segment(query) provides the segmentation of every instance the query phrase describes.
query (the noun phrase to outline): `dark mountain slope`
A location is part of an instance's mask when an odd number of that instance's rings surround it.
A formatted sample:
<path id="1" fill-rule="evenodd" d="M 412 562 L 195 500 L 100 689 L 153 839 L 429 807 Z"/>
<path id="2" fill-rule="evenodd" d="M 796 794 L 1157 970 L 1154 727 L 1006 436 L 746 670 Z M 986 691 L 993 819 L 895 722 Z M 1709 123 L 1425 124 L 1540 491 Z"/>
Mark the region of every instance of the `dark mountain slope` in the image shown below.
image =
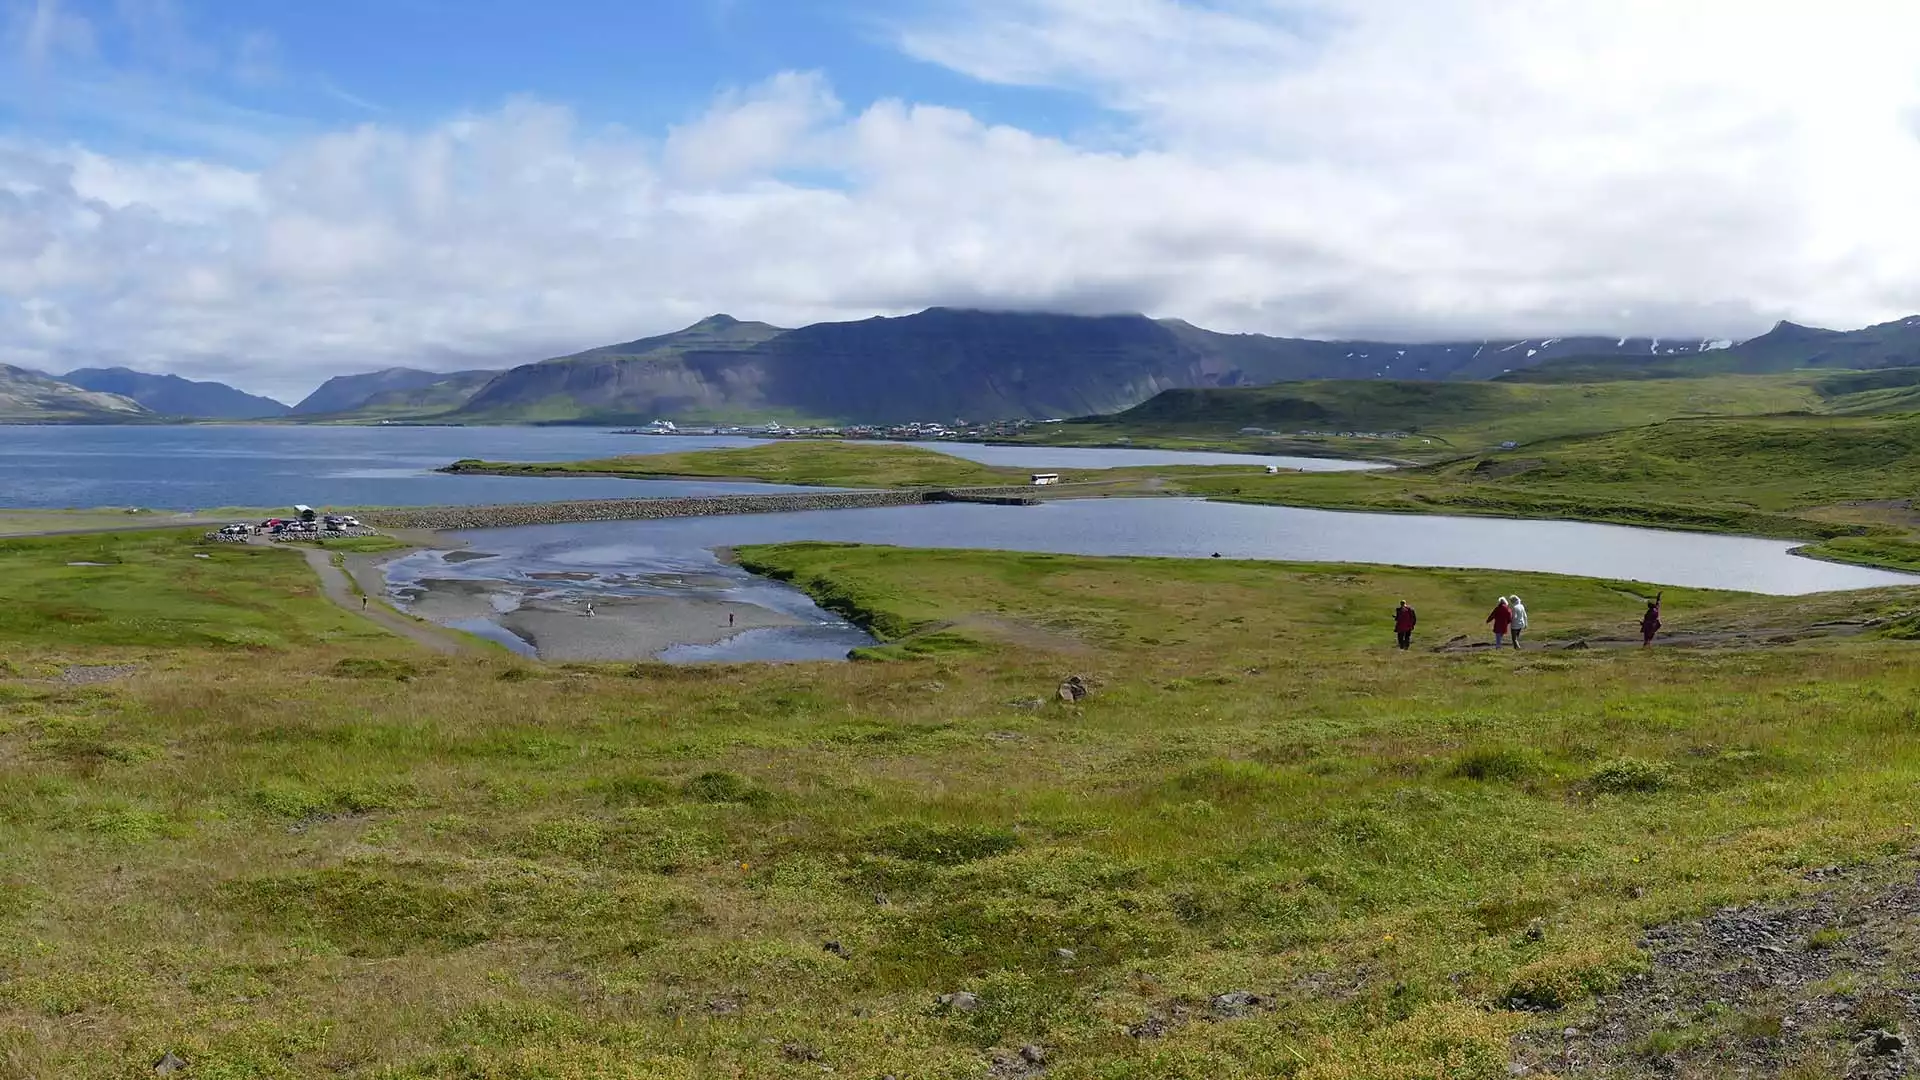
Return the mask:
<path id="1" fill-rule="evenodd" d="M 759 391 L 764 372 L 753 356 L 754 348 L 787 332 L 778 327 L 715 315 L 683 330 L 517 367 L 501 374 L 472 396 L 456 414 L 461 420 L 546 421 L 623 421 L 722 414 L 774 407 Z"/>
<path id="2" fill-rule="evenodd" d="M 387 390 L 374 394 L 352 410 L 352 415 L 372 418 L 405 417 L 432 417 L 460 408 L 489 383 L 499 376 L 499 372 L 482 370 L 453 373 L 423 387 Z"/>
<path id="3" fill-rule="evenodd" d="M 809 414 L 883 422 L 924 419 L 1075 416 L 1121 408 L 1169 388 L 1239 380 L 1229 361 L 1187 343 L 1176 330 L 1141 316 L 1084 317 L 933 309 L 913 316 L 815 325 L 774 338 L 756 351 L 766 368 L 765 395 Z"/>
<path id="4" fill-rule="evenodd" d="M 421 390 L 449 380 L 468 378 L 492 372 L 466 372 L 444 373 L 407 368 L 391 368 L 371 373 L 337 376 L 328 380 L 294 407 L 290 413 L 299 416 L 311 416 L 352 413 L 377 395 L 399 392 Z"/>
<path id="5" fill-rule="evenodd" d="M 59 376 L 60 380 L 85 390 L 119 395 L 135 401 L 154 413 L 167 417 L 202 419 L 250 419 L 279 417 L 290 411 L 288 406 L 276 400 L 246 393 L 219 382 L 188 380 L 178 376 L 144 373 L 121 367 L 101 369 L 78 369 Z"/>

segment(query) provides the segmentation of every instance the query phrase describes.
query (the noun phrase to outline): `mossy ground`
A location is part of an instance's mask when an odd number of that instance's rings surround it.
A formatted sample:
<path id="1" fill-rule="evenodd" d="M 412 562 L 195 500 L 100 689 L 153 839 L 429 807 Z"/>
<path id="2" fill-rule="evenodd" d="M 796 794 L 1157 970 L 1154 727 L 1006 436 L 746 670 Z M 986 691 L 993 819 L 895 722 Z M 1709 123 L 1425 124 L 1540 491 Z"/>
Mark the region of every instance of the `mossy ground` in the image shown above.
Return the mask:
<path id="1" fill-rule="evenodd" d="M 327 605 L 294 551 L 198 548 L 189 536 L 16 541 L 0 547 L 9 620 L 0 628 L 0 1076 L 142 1077 L 167 1050 L 190 1061 L 194 1077 L 542 1078 L 751 1076 L 980 1077 L 993 1047 L 1044 1046 L 1051 1077 L 1505 1077 L 1510 1034 L 1635 972 L 1641 927 L 1729 903 L 1809 888 L 1797 870 L 1909 850 L 1920 762 L 1920 671 L 1906 642 L 1866 638 L 1760 649 L 1464 654 L 1393 650 L 1388 613 L 1402 597 L 1420 608 L 1422 644 L 1477 629 L 1493 595 L 1523 592 L 1541 640 L 1632 626 L 1640 599 L 1627 585 L 1534 575 L 799 546 L 743 551 L 742 558 L 839 597 L 900 643 L 863 663 L 776 667 L 540 666 L 505 657 L 425 657 Z M 1669 626 L 1804 622 L 1912 608 L 1920 596 L 1899 592 L 1783 600 L 1669 589 Z M 68 664 L 137 664 L 128 679 L 84 686 L 60 681 Z M 1211 1009 L 1211 996 L 1241 989 L 1273 999 L 1237 1018 Z M 110 562 L 112 588 L 72 585 L 73 560 Z M 1096 688 L 1079 707 L 1053 698 L 1068 673 Z M 975 992 L 978 1011 L 941 1011 L 937 995 Z"/>

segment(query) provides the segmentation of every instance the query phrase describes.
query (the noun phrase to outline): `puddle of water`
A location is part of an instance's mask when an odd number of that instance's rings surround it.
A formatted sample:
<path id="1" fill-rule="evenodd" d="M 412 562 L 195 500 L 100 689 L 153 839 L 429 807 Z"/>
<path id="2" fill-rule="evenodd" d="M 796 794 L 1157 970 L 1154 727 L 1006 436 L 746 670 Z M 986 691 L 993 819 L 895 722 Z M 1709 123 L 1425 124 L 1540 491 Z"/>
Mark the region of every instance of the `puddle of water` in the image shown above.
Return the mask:
<path id="1" fill-rule="evenodd" d="M 487 619 L 454 619 L 443 623 L 448 627 L 469 633 L 504 646 L 522 656 L 537 658 L 537 651 L 531 644 L 505 628 Z"/>
<path id="2" fill-rule="evenodd" d="M 875 644 L 869 635 L 847 624 L 830 624 L 818 627 L 772 628 L 746 631 L 713 645 L 677 645 L 659 654 L 658 660 L 678 664 L 768 662 L 804 662 L 825 659 L 844 659 L 850 651 Z"/>

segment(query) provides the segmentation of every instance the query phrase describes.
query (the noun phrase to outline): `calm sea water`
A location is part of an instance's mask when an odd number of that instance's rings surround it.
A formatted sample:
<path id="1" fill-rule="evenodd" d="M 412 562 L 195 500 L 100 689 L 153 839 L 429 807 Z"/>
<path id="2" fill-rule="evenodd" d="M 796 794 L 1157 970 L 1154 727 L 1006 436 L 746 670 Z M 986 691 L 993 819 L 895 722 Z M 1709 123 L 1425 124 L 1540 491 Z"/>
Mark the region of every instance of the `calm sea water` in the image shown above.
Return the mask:
<path id="1" fill-rule="evenodd" d="M 69 508 L 132 506 L 181 511 L 226 506 L 275 507 L 299 503 L 327 507 L 488 504 L 576 499 L 694 496 L 790 489 L 777 486 L 706 481 L 640 481 L 605 478 L 535 478 L 448 476 L 432 471 L 463 457 L 526 461 L 556 461 L 758 445 L 762 440 L 735 437 L 622 435 L 586 428 L 319 427 L 260 425 L 136 427 L 0 426 L 0 508 Z M 1323 471 L 1355 467 L 1349 462 L 1152 451 L 1006 447 L 937 443 L 929 447 L 978 460 L 1040 469 L 1135 464 L 1271 463 Z"/>

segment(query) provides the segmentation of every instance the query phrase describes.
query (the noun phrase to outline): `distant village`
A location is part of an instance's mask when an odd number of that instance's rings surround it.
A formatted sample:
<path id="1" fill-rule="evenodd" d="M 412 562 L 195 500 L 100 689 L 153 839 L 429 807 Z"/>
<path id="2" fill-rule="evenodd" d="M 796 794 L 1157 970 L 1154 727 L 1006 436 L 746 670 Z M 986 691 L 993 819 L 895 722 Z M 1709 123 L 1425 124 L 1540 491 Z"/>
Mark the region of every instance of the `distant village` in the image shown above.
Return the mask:
<path id="1" fill-rule="evenodd" d="M 776 422 L 757 426 L 681 426 L 666 420 L 656 420 L 644 427 L 616 432 L 620 434 L 665 435 L 726 435 L 771 438 L 798 438 L 869 439 L 906 441 L 961 440 L 967 441 L 1015 437 L 1037 426 L 1063 423 L 1058 418 L 1038 421 L 1021 419 L 974 423 L 958 419 L 951 424 L 914 422 L 892 425 L 810 426 L 788 426 Z"/>
<path id="2" fill-rule="evenodd" d="M 1020 419 L 975 423 L 957 419 L 951 423 L 915 422 L 892 425 L 790 426 L 775 422 L 762 425 L 683 426 L 667 420 L 656 420 L 642 427 L 623 430 L 615 434 L 650 435 L 725 435 L 764 438 L 811 438 L 902 441 L 978 441 L 1015 438 L 1038 427 L 1063 423 L 1061 419 L 1028 420 Z M 1328 431 L 1306 430 L 1287 432 L 1256 427 L 1242 427 L 1237 434 L 1247 437 L 1374 440 L 1391 441 L 1412 439 L 1417 436 L 1405 431 Z M 1123 445 L 1131 441 L 1123 436 L 1112 441 Z"/>

